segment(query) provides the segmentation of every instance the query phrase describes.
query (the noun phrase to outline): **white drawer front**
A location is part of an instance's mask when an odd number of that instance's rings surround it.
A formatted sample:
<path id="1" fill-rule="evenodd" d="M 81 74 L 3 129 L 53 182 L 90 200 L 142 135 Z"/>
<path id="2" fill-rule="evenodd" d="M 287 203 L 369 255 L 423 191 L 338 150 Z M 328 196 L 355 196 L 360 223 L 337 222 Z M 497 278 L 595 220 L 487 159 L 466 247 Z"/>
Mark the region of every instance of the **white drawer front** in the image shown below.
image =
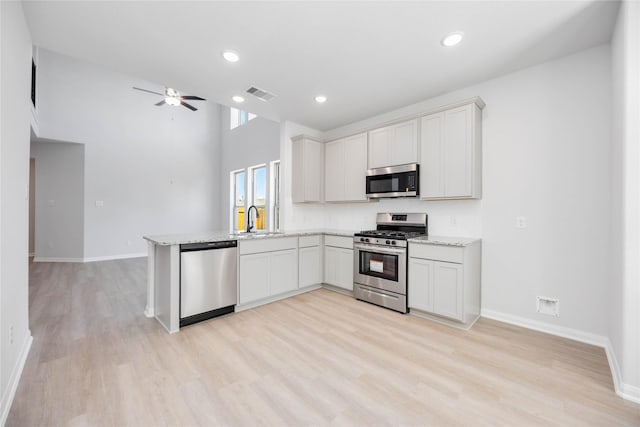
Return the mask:
<path id="1" fill-rule="evenodd" d="M 243 240 L 239 241 L 239 251 L 240 255 L 265 252 L 293 249 L 297 249 L 298 237 L 280 237 L 274 238 L 265 236 L 252 239 L 253 240 Z"/>
<path id="2" fill-rule="evenodd" d="M 299 246 L 300 248 L 305 247 L 320 246 L 322 243 L 322 236 L 320 235 L 313 235 L 309 236 L 300 236 L 299 239 Z"/>
<path id="3" fill-rule="evenodd" d="M 325 235 L 325 246 L 338 247 L 348 249 L 353 249 L 353 237 L 349 237 L 330 235 Z"/>
<path id="4" fill-rule="evenodd" d="M 458 263 L 462 264 L 464 259 L 464 247 L 458 247 L 442 245 L 432 245 L 409 243 L 409 257 L 426 259 L 449 262 Z"/>

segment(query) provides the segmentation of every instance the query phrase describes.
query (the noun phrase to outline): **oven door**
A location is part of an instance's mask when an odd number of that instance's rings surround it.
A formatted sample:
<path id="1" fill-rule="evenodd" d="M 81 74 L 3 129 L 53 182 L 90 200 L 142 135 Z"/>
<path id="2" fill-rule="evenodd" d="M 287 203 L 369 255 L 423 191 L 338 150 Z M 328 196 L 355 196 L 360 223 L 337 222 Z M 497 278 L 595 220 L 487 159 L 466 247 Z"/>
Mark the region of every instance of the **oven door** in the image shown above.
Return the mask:
<path id="1" fill-rule="evenodd" d="M 407 264 L 405 248 L 393 248 L 375 245 L 356 243 L 354 245 L 354 282 L 389 291 L 404 295 L 406 295 L 406 268 Z"/>

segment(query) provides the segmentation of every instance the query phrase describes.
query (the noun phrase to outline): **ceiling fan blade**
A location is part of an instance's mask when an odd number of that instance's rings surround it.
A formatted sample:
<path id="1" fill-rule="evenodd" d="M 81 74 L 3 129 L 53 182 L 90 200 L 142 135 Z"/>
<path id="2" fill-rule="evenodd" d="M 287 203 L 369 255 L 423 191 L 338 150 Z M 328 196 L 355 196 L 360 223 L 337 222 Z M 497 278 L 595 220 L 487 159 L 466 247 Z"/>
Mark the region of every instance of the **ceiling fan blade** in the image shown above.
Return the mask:
<path id="1" fill-rule="evenodd" d="M 180 98 L 190 100 L 199 100 L 206 101 L 206 99 L 196 96 L 183 96 Z"/>
<path id="2" fill-rule="evenodd" d="M 166 103 L 164 99 L 159 102 L 153 105 L 157 106 L 161 106 L 165 104 Z"/>
<path id="3" fill-rule="evenodd" d="M 194 107 L 187 103 L 183 101 L 181 101 L 181 105 L 182 105 L 189 109 L 193 111 L 195 111 L 198 109 Z"/>
<path id="4" fill-rule="evenodd" d="M 162 93 L 161 93 L 145 89 L 136 87 L 133 87 L 133 89 L 137 90 L 154 94 L 162 96 L 166 96 Z"/>

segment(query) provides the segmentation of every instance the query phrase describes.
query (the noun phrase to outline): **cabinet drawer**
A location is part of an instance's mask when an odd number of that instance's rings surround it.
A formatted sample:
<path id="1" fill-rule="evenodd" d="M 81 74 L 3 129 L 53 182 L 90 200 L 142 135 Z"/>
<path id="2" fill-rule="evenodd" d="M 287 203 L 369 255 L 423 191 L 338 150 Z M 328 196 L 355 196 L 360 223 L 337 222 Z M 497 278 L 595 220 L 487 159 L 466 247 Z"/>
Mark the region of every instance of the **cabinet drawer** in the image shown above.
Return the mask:
<path id="1" fill-rule="evenodd" d="M 261 237 L 254 240 L 239 241 L 239 251 L 240 255 L 283 250 L 292 249 L 296 249 L 298 241 L 297 237 L 279 237 L 275 238 L 267 237 Z"/>
<path id="2" fill-rule="evenodd" d="M 409 257 L 426 259 L 449 262 L 458 263 L 462 264 L 464 259 L 464 247 L 459 247 L 440 245 L 434 245 L 416 244 L 410 243 L 409 248 Z"/>
<path id="3" fill-rule="evenodd" d="M 320 235 L 313 235 L 309 236 L 300 236 L 299 239 L 299 246 L 300 248 L 305 247 L 320 246 L 322 243 L 322 236 Z"/>
<path id="4" fill-rule="evenodd" d="M 353 237 L 349 237 L 330 235 L 325 235 L 325 246 L 338 247 L 348 249 L 353 249 Z"/>

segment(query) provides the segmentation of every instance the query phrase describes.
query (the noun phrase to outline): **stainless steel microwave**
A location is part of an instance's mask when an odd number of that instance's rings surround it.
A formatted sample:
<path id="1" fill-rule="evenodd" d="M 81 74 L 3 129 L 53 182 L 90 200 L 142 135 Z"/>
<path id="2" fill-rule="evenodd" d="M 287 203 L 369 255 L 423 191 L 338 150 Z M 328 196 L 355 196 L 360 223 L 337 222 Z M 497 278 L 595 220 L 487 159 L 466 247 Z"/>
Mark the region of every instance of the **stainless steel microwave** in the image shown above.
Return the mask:
<path id="1" fill-rule="evenodd" d="M 415 197 L 419 195 L 419 164 L 406 164 L 404 165 L 371 169 L 367 170 L 366 183 L 366 196 L 372 198 Z"/>

